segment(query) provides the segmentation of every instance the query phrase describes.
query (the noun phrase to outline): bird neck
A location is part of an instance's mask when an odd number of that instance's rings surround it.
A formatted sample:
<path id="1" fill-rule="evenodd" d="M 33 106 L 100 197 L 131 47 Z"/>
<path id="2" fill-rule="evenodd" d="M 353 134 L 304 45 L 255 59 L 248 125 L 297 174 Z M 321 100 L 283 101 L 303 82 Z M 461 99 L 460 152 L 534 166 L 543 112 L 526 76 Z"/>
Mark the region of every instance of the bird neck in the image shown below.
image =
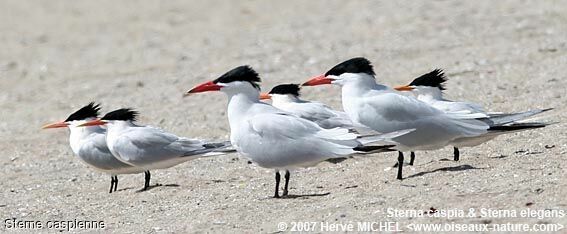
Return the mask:
<path id="1" fill-rule="evenodd" d="M 231 128 L 232 128 L 237 121 L 240 120 L 243 115 L 249 110 L 252 105 L 260 103 L 259 96 L 259 91 L 251 86 L 250 85 L 250 89 L 245 89 L 238 92 L 226 92 L 228 96 L 229 102 L 228 100 L 227 114 Z"/>
<path id="2" fill-rule="evenodd" d="M 443 95 L 442 91 L 438 88 L 432 87 L 420 87 L 415 90 L 418 100 L 443 100 Z"/>
<path id="3" fill-rule="evenodd" d="M 302 102 L 302 100 L 298 97 L 294 95 L 288 94 L 283 95 L 279 94 L 272 96 L 272 105 L 277 107 L 278 106 L 284 104 L 291 103 L 295 103 Z"/>
<path id="4" fill-rule="evenodd" d="M 125 131 L 132 127 L 137 127 L 137 125 L 136 125 L 130 121 L 111 121 L 106 124 L 106 126 L 107 130 L 105 138 L 106 140 L 107 146 L 111 152 L 113 152 L 116 141 L 121 134 Z"/>
<path id="5" fill-rule="evenodd" d="M 104 134 L 106 130 L 103 128 L 99 126 L 89 126 L 83 127 L 69 126 L 70 131 L 69 140 L 70 145 L 72 149 L 75 154 L 78 154 L 84 140 L 91 136 L 93 134 Z"/>
<path id="6" fill-rule="evenodd" d="M 132 127 L 136 127 L 137 125 L 130 121 L 112 121 L 107 124 L 106 123 L 107 129 L 107 137 L 114 134 L 122 131 L 128 128 Z"/>
<path id="7" fill-rule="evenodd" d="M 342 94 L 343 98 L 346 97 L 355 97 L 364 95 L 367 92 L 371 90 L 386 90 L 388 87 L 381 85 L 377 84 L 375 79 L 373 76 L 365 74 L 356 74 L 358 77 L 355 79 L 350 79 L 342 85 Z"/>
<path id="8" fill-rule="evenodd" d="M 343 85 L 341 93 L 342 97 L 342 103 L 343 109 L 349 117 L 353 122 L 359 122 L 358 117 L 358 104 L 362 97 L 364 97 L 371 93 L 375 91 L 387 91 L 390 89 L 383 85 L 377 84 L 373 76 L 368 75 L 364 74 L 363 76 L 358 79 L 347 82 Z"/>
<path id="9" fill-rule="evenodd" d="M 238 105 L 240 106 L 260 102 L 259 98 L 260 92 L 256 89 L 251 86 L 249 86 L 234 92 L 229 91 L 225 92 L 227 94 L 229 101 L 229 106 L 234 105 Z"/>

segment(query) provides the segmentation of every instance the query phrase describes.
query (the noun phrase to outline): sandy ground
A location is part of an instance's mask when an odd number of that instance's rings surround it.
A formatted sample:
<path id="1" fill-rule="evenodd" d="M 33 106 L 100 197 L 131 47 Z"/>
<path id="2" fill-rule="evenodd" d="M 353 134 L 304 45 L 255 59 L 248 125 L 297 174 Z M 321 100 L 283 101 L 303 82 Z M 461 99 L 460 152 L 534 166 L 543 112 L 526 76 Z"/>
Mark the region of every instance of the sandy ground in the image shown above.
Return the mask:
<path id="1" fill-rule="evenodd" d="M 566 154 L 567 150 L 566 116 L 567 54 L 567 1 L 441 1 L 437 2 L 391 1 L 200 1 L 139 2 L 135 1 L 33 1 L 5 0 L 0 2 L 0 163 L 1 167 L 0 230 L 7 231 L 5 219 L 47 222 L 51 220 L 103 220 L 109 232 L 278 232 L 280 221 L 288 225 L 287 232 L 297 222 L 316 222 L 315 232 L 322 232 L 320 223 L 341 224 L 374 221 L 397 221 L 402 231 L 412 231 L 406 225 L 421 223 L 494 224 L 508 223 L 543 223 L 567 225 L 567 217 L 525 218 L 508 216 L 486 217 L 478 213 L 471 218 L 389 217 L 387 209 L 412 210 L 465 210 L 486 208 L 504 210 L 567 210 Z M 182 93 L 197 83 L 217 77 L 235 66 L 249 64 L 262 73 L 264 90 L 283 82 L 299 82 L 325 71 L 337 63 L 354 56 L 366 56 L 374 63 L 380 82 L 391 85 L 403 84 L 420 74 L 435 68 L 445 68 L 450 79 L 446 93 L 450 98 L 481 103 L 492 111 L 518 111 L 534 108 L 556 107 L 544 119 L 561 122 L 543 129 L 504 136 L 476 148 L 463 149 L 460 162 L 451 162 L 452 149 L 418 153 L 417 166 L 406 168 L 404 181 L 395 180 L 395 170 L 384 171 L 396 161 L 396 153 L 350 160 L 336 166 L 328 163 L 292 173 L 291 199 L 272 199 L 274 180 L 272 171 L 252 165 L 236 154 L 192 161 L 172 168 L 153 172 L 153 183 L 164 184 L 145 192 L 136 192 L 143 184 L 143 175 L 120 175 L 119 192 L 108 195 L 109 176 L 89 169 L 71 153 L 66 130 L 40 131 L 42 124 L 63 119 L 71 112 L 90 101 L 102 101 L 104 112 L 121 107 L 136 107 L 142 114 L 140 123 L 155 125 L 183 136 L 210 138 L 228 138 L 229 130 L 226 115 L 226 97 L 218 92 L 182 98 Z M 340 109 L 340 89 L 331 86 L 322 88 L 306 88 L 303 93 L 306 99 L 322 101 Z"/>

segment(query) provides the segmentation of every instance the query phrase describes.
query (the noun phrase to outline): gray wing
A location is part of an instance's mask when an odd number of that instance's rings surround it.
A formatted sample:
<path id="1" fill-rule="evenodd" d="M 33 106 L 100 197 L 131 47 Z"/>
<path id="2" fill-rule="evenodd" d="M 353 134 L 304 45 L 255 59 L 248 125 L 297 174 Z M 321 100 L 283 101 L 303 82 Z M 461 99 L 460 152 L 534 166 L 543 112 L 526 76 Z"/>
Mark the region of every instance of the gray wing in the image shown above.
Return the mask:
<path id="1" fill-rule="evenodd" d="M 191 139 L 177 136 L 154 127 L 135 127 L 120 136 L 115 144 L 114 149 L 120 156 L 124 160 L 129 161 L 136 161 L 144 163 L 155 161 L 160 161 L 178 157 L 198 155 L 213 151 L 217 148 L 210 145 L 206 146 L 207 142 L 199 139 Z"/>

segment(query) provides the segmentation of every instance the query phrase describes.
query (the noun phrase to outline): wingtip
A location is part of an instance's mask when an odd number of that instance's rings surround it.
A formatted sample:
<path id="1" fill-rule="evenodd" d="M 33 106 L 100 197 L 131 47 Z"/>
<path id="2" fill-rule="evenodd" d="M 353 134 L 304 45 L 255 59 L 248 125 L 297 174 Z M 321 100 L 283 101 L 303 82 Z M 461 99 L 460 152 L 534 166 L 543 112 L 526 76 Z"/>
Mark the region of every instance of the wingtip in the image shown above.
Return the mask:
<path id="1" fill-rule="evenodd" d="M 555 108 L 544 108 L 546 109 L 542 109 L 541 112 L 544 112 L 553 110 Z"/>

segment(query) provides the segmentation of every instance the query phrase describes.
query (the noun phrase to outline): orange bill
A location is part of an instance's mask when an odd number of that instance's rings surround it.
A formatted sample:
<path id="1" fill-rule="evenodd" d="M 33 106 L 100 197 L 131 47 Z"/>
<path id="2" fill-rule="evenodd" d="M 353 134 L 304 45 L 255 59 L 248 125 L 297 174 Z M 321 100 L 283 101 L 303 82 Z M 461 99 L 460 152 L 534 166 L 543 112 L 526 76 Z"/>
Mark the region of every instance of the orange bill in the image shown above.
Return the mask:
<path id="1" fill-rule="evenodd" d="M 400 91 L 410 91 L 414 89 L 412 86 L 406 85 L 402 85 L 404 86 L 397 86 L 393 88 L 397 90 Z"/>
<path id="2" fill-rule="evenodd" d="M 259 100 L 271 99 L 271 95 L 267 93 L 261 93 L 259 97 L 261 99 Z"/>
<path id="3" fill-rule="evenodd" d="M 193 88 L 185 93 L 184 96 L 186 96 L 190 95 L 194 93 L 198 93 L 210 91 L 218 91 L 223 87 L 221 86 L 216 84 L 211 81 L 209 81 L 198 85 Z"/>
<path id="4" fill-rule="evenodd" d="M 313 86 L 327 84 L 331 84 L 333 80 L 333 79 L 328 78 L 323 74 L 316 76 L 311 78 L 311 79 L 306 82 L 301 85 L 303 86 Z"/>
<path id="5" fill-rule="evenodd" d="M 103 125 L 107 123 L 106 122 L 102 120 L 98 119 L 84 123 L 80 125 L 78 125 L 78 127 L 91 126 Z"/>
<path id="6" fill-rule="evenodd" d="M 69 124 L 63 121 L 59 122 L 58 122 L 50 124 L 45 125 L 41 128 L 43 129 L 58 128 L 67 127 Z"/>

